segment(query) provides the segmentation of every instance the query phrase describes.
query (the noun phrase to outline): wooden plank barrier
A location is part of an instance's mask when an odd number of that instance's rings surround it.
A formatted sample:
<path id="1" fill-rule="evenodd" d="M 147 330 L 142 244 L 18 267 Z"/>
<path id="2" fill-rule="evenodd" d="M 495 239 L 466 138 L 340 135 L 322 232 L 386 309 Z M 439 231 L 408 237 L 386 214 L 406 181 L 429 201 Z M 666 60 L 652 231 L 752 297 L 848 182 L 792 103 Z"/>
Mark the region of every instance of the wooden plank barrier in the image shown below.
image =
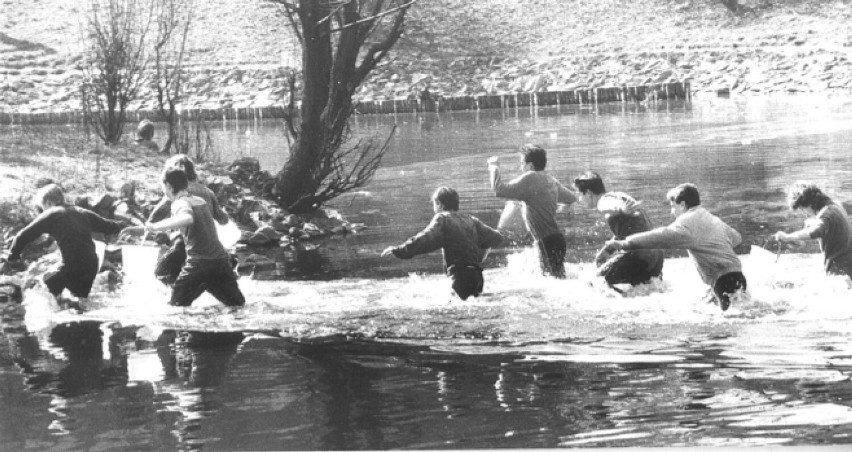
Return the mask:
<path id="1" fill-rule="evenodd" d="M 670 83 L 630 86 L 602 87 L 564 91 L 545 91 L 530 93 L 515 93 L 443 97 L 435 94 L 428 101 L 408 98 L 381 100 L 363 100 L 355 103 L 355 111 L 359 114 L 388 114 L 506 108 L 620 102 L 637 102 L 667 100 L 691 100 L 690 82 L 672 82 Z M 183 110 L 184 117 L 193 120 L 198 119 L 207 121 L 228 120 L 253 120 L 282 118 L 286 109 L 281 106 L 265 106 L 261 107 L 219 108 L 192 108 Z M 30 112 L 0 111 L 0 125 L 56 124 L 79 123 L 83 121 L 83 113 L 77 109 L 59 112 Z M 131 123 L 146 119 L 160 121 L 158 110 L 127 110 L 126 121 Z"/>

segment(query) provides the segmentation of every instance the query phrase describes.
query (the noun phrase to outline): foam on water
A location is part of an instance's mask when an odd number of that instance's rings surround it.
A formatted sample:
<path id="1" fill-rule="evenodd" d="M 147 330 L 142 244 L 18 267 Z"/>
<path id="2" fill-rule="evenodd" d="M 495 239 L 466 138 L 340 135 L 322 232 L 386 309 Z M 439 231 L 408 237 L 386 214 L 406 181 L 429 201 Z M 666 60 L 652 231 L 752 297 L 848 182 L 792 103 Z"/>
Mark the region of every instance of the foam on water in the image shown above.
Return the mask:
<path id="1" fill-rule="evenodd" d="M 485 294 L 463 301 L 452 296 L 448 279 L 441 274 L 419 275 L 384 280 L 346 279 L 331 281 L 257 281 L 242 277 L 239 283 L 248 301 L 244 309 L 228 309 L 206 293 L 189 308 L 168 307 L 169 289 L 151 278 L 147 268 L 126 275 L 124 285 L 114 294 L 95 286 L 89 311 L 81 315 L 59 312 L 44 299 L 38 303 L 38 291 L 27 291 L 28 316 L 47 324 L 73 317 L 117 321 L 125 325 L 148 325 L 205 330 L 262 330 L 287 335 L 312 337 L 336 334 L 422 339 L 445 338 L 477 338 L 527 341 L 602 336 L 642 327 L 652 329 L 660 325 L 694 325 L 815 320 L 840 320 L 852 318 L 852 304 L 846 302 L 850 292 L 848 278 L 823 275 L 820 255 L 784 255 L 770 262 L 760 253 L 743 257 L 743 270 L 750 286 L 747 294 L 736 299 L 727 313 L 702 300 L 707 291 L 689 258 L 667 259 L 662 278 L 633 288 L 627 287 L 624 295 L 616 293 L 594 276 L 593 264 L 568 264 L 566 280 L 549 279 L 538 274 L 537 256 L 531 248 L 509 255 L 506 267 L 485 270 Z"/>

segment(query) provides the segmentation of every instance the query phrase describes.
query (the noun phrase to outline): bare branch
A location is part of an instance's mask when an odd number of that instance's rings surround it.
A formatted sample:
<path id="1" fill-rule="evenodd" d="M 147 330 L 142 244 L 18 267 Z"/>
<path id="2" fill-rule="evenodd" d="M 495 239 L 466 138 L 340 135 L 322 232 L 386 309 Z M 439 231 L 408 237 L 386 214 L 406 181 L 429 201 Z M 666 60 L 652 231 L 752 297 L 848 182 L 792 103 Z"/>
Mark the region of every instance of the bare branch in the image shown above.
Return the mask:
<path id="1" fill-rule="evenodd" d="M 407 9 L 399 11 L 389 32 L 385 39 L 375 44 L 369 49 L 364 57 L 360 66 L 356 69 L 355 80 L 355 84 L 360 84 L 375 67 L 398 40 L 403 33 L 405 16 Z"/>
<path id="2" fill-rule="evenodd" d="M 400 10 L 404 10 L 408 8 L 419 0 L 412 0 L 407 3 L 387 10 L 381 13 L 368 17 L 359 20 L 354 22 L 348 23 L 341 27 L 331 30 L 331 32 L 338 32 L 346 28 L 354 27 L 363 23 L 371 22 Z"/>
<path id="3" fill-rule="evenodd" d="M 328 21 L 336 14 L 342 9 L 349 4 L 357 0 L 347 0 L 342 2 L 335 8 L 325 17 L 316 22 L 316 26 L 322 25 L 324 23 Z"/>

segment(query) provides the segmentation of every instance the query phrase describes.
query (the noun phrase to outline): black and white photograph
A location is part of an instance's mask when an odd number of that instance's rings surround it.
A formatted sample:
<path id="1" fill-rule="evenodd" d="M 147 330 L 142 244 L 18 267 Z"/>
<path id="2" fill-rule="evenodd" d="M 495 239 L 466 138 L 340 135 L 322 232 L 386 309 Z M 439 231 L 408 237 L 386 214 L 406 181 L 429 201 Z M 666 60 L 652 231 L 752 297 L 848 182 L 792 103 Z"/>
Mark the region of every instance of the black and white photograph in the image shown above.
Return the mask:
<path id="1" fill-rule="evenodd" d="M 198 451 L 577 449 L 606 450 L 846 450 L 852 442 L 852 0 L 0 0 L 0 451 Z"/>

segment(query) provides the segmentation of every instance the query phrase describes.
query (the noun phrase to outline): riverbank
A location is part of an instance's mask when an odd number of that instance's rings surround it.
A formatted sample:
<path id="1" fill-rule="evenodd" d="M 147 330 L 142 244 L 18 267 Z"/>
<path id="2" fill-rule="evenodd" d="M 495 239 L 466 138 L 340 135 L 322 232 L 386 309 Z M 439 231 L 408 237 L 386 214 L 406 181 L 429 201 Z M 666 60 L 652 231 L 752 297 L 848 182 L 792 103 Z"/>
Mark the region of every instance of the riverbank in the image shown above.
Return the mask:
<path id="1" fill-rule="evenodd" d="M 852 91 L 852 38 L 848 26 L 852 13 L 849 0 L 827 2 L 780 0 L 767 7 L 762 1 L 742 1 L 753 9 L 736 17 L 715 2 L 660 0 L 615 1 L 495 0 L 419 2 L 410 13 L 406 34 L 358 92 L 359 101 L 403 100 L 428 88 L 433 95 L 447 97 L 542 93 L 687 81 L 697 95 L 728 92 L 734 95 L 779 92 L 848 92 Z M 283 68 L 298 66 L 299 52 L 276 5 L 267 2 L 213 0 L 198 4 L 195 29 L 190 37 L 185 109 L 235 109 L 279 106 L 286 92 L 282 75 Z M 0 113 L 54 113 L 79 110 L 78 94 L 83 46 L 76 38 L 84 8 L 56 0 L 43 0 L 35 4 L 4 4 L 4 18 L 0 31 Z M 154 95 L 147 86 L 131 109 L 152 110 Z"/>

